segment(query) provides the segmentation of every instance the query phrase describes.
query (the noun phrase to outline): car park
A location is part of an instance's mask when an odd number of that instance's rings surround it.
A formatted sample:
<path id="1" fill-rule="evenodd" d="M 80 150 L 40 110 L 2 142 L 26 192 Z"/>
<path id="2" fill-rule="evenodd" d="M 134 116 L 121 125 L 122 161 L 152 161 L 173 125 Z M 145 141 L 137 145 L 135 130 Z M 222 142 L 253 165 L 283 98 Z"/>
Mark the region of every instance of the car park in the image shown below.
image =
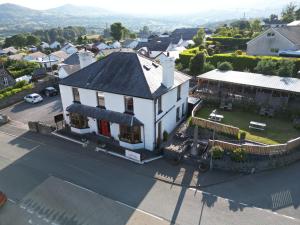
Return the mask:
<path id="1" fill-rule="evenodd" d="M 47 96 L 47 97 L 54 96 L 58 95 L 58 90 L 56 88 L 49 86 L 51 87 L 47 87 L 43 90 L 42 90 L 41 94 Z"/>
<path id="2" fill-rule="evenodd" d="M 24 98 L 25 102 L 31 103 L 35 104 L 36 103 L 42 102 L 43 100 L 42 96 L 36 93 L 34 93 L 32 94 L 26 95 Z"/>

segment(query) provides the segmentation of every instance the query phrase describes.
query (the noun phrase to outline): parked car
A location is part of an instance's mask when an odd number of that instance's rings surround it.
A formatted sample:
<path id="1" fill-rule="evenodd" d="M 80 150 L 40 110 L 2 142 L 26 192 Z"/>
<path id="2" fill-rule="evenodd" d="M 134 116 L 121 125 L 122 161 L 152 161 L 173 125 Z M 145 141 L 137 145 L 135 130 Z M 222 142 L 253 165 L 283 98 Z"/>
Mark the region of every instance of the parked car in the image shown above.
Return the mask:
<path id="1" fill-rule="evenodd" d="M 47 96 L 47 97 L 51 96 L 55 96 L 58 95 L 58 90 L 56 88 L 52 87 L 47 87 L 43 90 L 42 90 L 41 94 Z"/>
<path id="2" fill-rule="evenodd" d="M 7 199 L 6 195 L 2 192 L 0 190 L 0 207 L 1 207 L 6 203 Z"/>
<path id="3" fill-rule="evenodd" d="M 43 100 L 43 98 L 41 97 L 42 96 L 36 93 L 34 93 L 32 94 L 26 95 L 24 98 L 25 101 L 29 103 L 34 103 L 32 104 L 36 103 L 44 101 Z"/>

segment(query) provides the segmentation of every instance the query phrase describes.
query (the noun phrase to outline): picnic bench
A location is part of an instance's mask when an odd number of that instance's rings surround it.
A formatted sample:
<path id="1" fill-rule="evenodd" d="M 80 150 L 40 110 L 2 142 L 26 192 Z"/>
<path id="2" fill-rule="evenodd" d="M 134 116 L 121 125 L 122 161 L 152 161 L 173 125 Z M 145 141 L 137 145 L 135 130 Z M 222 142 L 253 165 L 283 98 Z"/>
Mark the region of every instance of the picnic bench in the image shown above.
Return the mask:
<path id="1" fill-rule="evenodd" d="M 209 120 L 218 121 L 216 122 L 221 122 L 224 118 L 224 116 L 222 115 L 217 114 L 213 112 L 209 115 Z"/>
<path id="2" fill-rule="evenodd" d="M 251 129 L 262 130 L 262 131 L 266 129 L 266 124 L 265 123 L 261 123 L 253 121 L 251 121 L 249 125 L 250 130 Z"/>

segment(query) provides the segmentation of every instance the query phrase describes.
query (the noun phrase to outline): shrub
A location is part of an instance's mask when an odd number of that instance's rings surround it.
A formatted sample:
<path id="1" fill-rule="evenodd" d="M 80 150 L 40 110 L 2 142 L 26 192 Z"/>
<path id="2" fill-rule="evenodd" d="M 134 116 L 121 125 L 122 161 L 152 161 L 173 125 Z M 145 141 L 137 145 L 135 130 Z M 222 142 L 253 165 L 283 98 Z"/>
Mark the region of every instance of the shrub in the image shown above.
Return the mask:
<path id="1" fill-rule="evenodd" d="M 215 66 L 208 62 L 209 63 L 205 62 L 207 63 L 204 63 L 203 73 L 205 73 L 215 69 Z"/>
<path id="2" fill-rule="evenodd" d="M 236 50 L 235 53 L 237 55 L 242 55 L 243 54 L 242 50 Z"/>
<path id="3" fill-rule="evenodd" d="M 246 157 L 246 153 L 245 153 L 244 149 L 240 148 L 238 148 L 234 149 L 231 153 L 231 160 L 235 161 L 236 162 L 241 162 L 245 161 Z"/>
<path id="4" fill-rule="evenodd" d="M 14 88 L 21 88 L 27 84 L 27 81 L 23 80 L 22 81 L 18 81 L 14 86 Z"/>
<path id="5" fill-rule="evenodd" d="M 219 42 L 223 48 L 227 50 L 240 49 L 246 49 L 247 45 L 247 41 L 248 43 L 251 39 L 252 38 L 229 37 L 221 36 L 217 36 L 215 37 L 211 37 L 210 40 L 212 41 Z"/>
<path id="6" fill-rule="evenodd" d="M 240 139 L 241 141 L 245 140 L 246 136 L 246 132 L 241 132 L 240 135 Z"/>
<path id="7" fill-rule="evenodd" d="M 278 67 L 279 67 L 277 71 L 277 75 L 280 76 L 284 76 L 282 77 L 289 76 L 293 76 L 295 65 L 295 63 L 291 61 L 287 60 L 282 60 L 278 63 Z"/>
<path id="8" fill-rule="evenodd" d="M 227 62 L 221 62 L 223 63 L 218 63 L 217 68 L 221 71 L 226 71 L 233 70 L 233 67 L 231 63 Z"/>
<path id="9" fill-rule="evenodd" d="M 167 141 L 168 139 L 169 134 L 167 133 L 169 132 L 165 131 L 163 133 L 163 141 Z"/>
<path id="10" fill-rule="evenodd" d="M 265 59 L 258 62 L 258 63 L 256 67 L 255 66 L 255 71 L 262 74 L 269 75 L 274 75 L 276 74 L 277 62 L 276 62 L 272 60 L 266 59 L 265 61 Z"/>
<path id="11" fill-rule="evenodd" d="M 2 94 L 0 94 L 0 99 L 3 99 L 4 97 L 4 95 Z"/>
<path id="12" fill-rule="evenodd" d="M 220 146 L 213 146 L 211 149 L 213 159 L 221 159 L 224 155 L 224 149 Z"/>
<path id="13" fill-rule="evenodd" d="M 205 56 L 204 52 L 201 52 L 197 54 L 192 58 L 191 57 L 189 67 L 191 74 L 195 75 L 203 73 L 204 66 L 205 62 Z"/>

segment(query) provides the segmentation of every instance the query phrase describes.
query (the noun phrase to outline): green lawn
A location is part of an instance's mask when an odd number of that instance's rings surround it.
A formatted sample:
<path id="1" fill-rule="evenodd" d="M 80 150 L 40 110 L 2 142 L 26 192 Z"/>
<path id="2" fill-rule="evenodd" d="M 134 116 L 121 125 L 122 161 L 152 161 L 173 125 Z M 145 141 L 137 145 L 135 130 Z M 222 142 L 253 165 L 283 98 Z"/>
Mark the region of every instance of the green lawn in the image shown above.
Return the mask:
<path id="1" fill-rule="evenodd" d="M 295 129 L 292 124 L 292 122 L 288 119 L 284 119 L 276 117 L 272 118 L 264 117 L 260 116 L 258 113 L 246 112 L 237 110 L 229 111 L 224 111 L 218 110 L 218 114 L 224 115 L 223 123 L 234 126 L 240 128 L 241 132 L 243 131 L 247 132 L 246 139 L 267 144 L 273 144 L 284 143 L 289 140 L 300 136 L 300 130 Z M 267 124 L 267 127 L 265 131 L 258 131 L 248 128 L 250 121 L 262 122 Z M 204 106 L 201 110 L 197 112 L 196 116 L 207 119 L 209 115 L 215 108 L 211 107 Z"/>

